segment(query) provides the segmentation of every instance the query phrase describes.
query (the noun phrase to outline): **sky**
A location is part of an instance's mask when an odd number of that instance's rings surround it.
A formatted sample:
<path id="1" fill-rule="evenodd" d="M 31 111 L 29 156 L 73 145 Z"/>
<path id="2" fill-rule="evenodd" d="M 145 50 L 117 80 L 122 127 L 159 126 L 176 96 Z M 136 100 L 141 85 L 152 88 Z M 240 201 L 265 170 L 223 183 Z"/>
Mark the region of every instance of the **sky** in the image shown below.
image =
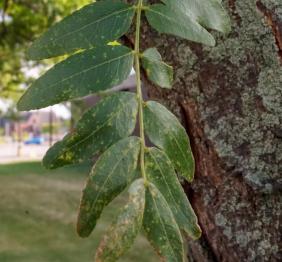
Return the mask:
<path id="1" fill-rule="evenodd" d="M 9 105 L 8 101 L 4 101 L 3 99 L 0 99 L 0 111 L 1 111 L 5 112 L 7 109 Z"/>
<path id="2" fill-rule="evenodd" d="M 4 21 L 3 20 L 3 12 L 0 8 L 0 22 Z M 11 17 L 10 17 L 6 15 L 4 15 L 5 19 L 6 23 L 7 22 L 11 21 Z"/>

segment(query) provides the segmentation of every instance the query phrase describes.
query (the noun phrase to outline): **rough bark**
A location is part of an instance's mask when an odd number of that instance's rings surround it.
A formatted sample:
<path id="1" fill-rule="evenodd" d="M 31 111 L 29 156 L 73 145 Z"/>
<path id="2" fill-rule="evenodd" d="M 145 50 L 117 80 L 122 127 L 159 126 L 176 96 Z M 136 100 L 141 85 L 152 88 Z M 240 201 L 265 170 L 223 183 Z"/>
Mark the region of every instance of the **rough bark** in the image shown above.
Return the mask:
<path id="1" fill-rule="evenodd" d="M 227 0 L 223 2 L 232 19 L 232 33 L 224 37 L 216 33 L 217 45 L 214 49 L 158 34 L 147 26 L 143 27 L 142 44 L 143 49 L 156 45 L 166 61 L 175 67 L 175 83 L 172 91 L 165 91 L 155 87 L 147 82 L 150 97 L 162 102 L 178 115 L 185 125 L 189 134 L 197 165 L 196 178 L 193 184 L 184 186 L 198 216 L 203 232 L 202 238 L 198 241 L 189 241 L 189 256 L 191 261 L 282 261 L 281 246 L 281 229 L 278 222 L 281 217 L 282 132 L 282 0 Z"/>

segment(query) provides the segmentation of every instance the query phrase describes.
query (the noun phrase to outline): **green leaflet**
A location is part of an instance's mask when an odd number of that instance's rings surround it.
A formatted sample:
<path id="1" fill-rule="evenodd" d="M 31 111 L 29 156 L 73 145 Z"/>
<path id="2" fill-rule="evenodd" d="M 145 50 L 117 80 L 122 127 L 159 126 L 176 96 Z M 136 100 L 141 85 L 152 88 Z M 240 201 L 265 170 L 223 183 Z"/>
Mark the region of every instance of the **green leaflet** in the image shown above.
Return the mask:
<path id="1" fill-rule="evenodd" d="M 116 93 L 106 97 L 86 113 L 78 123 L 76 129 L 48 151 L 43 161 L 45 167 L 54 168 L 80 162 L 102 153 L 92 170 L 82 195 L 77 225 L 78 234 L 82 237 L 88 237 L 95 227 L 105 207 L 129 185 L 129 201 L 111 226 L 101 242 L 95 257 L 95 262 L 113 262 L 119 259 L 132 245 L 142 225 L 150 242 L 166 262 L 184 262 L 183 242 L 180 229 L 195 239 L 201 235 L 196 216 L 177 178 L 176 170 L 189 181 L 193 180 L 195 165 L 187 134 L 175 116 L 162 105 L 151 101 L 143 103 L 140 73 L 140 59 L 150 81 L 164 88 L 171 88 L 173 80 L 173 69 L 162 61 L 162 57 L 156 48 L 150 48 L 140 55 L 140 43 L 141 15 L 144 10 L 150 25 L 160 32 L 170 34 L 211 46 L 215 45 L 214 37 L 205 29 L 213 29 L 227 33 L 230 29 L 230 22 L 221 5 L 221 0 L 161 0 L 162 4 L 144 5 L 145 1 L 139 0 L 133 5 L 129 5 L 120 0 L 101 0 L 87 6 L 69 16 L 53 27 L 34 43 L 28 53 L 29 57 L 36 60 L 67 54 L 75 54 L 54 67 L 36 81 L 32 85 L 19 101 L 17 106 L 21 110 L 38 109 L 91 94 L 103 92 L 123 82 L 128 76 L 132 68 L 134 57 L 137 80 L 137 95 L 125 92 Z M 106 44 L 118 39 L 128 31 L 136 11 L 136 22 L 134 51 L 124 46 L 110 46 Z M 127 137 L 134 131 L 139 105 L 145 107 L 139 112 L 140 130 L 140 137 Z M 143 131 L 158 148 L 145 149 Z M 140 174 L 144 177 L 133 182 Z"/>
<path id="2" fill-rule="evenodd" d="M 190 17 L 193 21 L 197 21 L 201 25 L 206 28 L 213 29 L 219 31 L 223 33 L 229 33 L 231 30 L 231 23 L 229 17 L 223 7 L 222 8 L 221 0 L 181 0 L 177 1 L 173 0 L 161 0 L 168 6 Z"/>
<path id="3" fill-rule="evenodd" d="M 189 139 L 184 128 L 182 127 L 177 118 L 162 105 L 156 102 L 149 101 L 144 108 L 144 119 L 145 131 L 151 142 L 160 148 L 164 150 L 167 156 L 169 157 L 173 164 L 175 169 L 184 177 L 190 182 L 193 180 L 195 167 L 193 155 L 190 146 Z"/>
<path id="4" fill-rule="evenodd" d="M 135 12 L 132 6 L 122 2 L 118 1 L 107 0 L 90 4 L 62 20 L 50 29 L 32 45 L 28 52 L 28 56 L 32 59 L 37 60 L 48 58 L 65 54 L 76 51 L 80 49 L 88 49 L 94 46 L 100 45 L 117 39 L 127 32 L 131 24 Z"/>
<path id="5" fill-rule="evenodd" d="M 80 208 L 77 226 L 78 234 L 82 237 L 88 237 L 94 228 L 102 212 L 104 207 L 108 205 L 115 197 L 119 195 L 134 178 L 136 174 L 137 162 L 140 149 L 140 139 L 136 137 L 130 137 L 122 140 L 110 147 L 99 159 L 93 169 L 88 180 L 86 187 L 83 192 Z"/>
<path id="6" fill-rule="evenodd" d="M 123 46 L 116 46 L 114 47 L 108 46 L 101 47 L 85 51 L 75 55 L 56 65 L 44 75 L 37 80 L 32 85 L 22 97 L 18 103 L 18 110 L 27 110 L 43 108 L 52 105 L 72 99 L 85 96 L 108 89 L 124 81 L 130 73 L 133 63 L 133 53 L 131 49 Z"/>
<path id="7" fill-rule="evenodd" d="M 141 59 L 143 68 L 145 69 L 148 78 L 154 83 L 158 85 L 163 88 L 171 88 L 173 79 L 173 68 L 162 61 L 162 58 L 160 54 L 157 50 L 156 48 L 148 48 L 142 55 Z"/>
<path id="8" fill-rule="evenodd" d="M 146 189 L 146 201 L 143 224 L 144 229 L 146 233 L 148 239 L 157 252 L 163 257 L 165 262 L 180 262 L 184 261 L 183 240 L 180 231 L 171 211 L 165 199 L 158 189 L 152 184 L 149 184 Z"/>
<path id="9" fill-rule="evenodd" d="M 143 179 L 139 179 L 132 184 L 129 189 L 129 199 L 128 203 L 122 211 L 115 222 L 114 222 L 105 235 L 98 248 L 96 255 L 95 262 L 114 262 L 119 258 L 132 246 L 134 241 L 142 226 L 143 216 L 145 204 L 145 192 L 144 181 Z"/>
<path id="10" fill-rule="evenodd" d="M 181 229 L 195 240 L 201 236 L 201 230 L 198 224 L 196 216 L 187 198 L 183 189 L 179 182 L 174 170 L 172 164 L 166 155 L 161 151 L 155 148 L 151 148 L 146 152 L 145 159 L 146 173 L 148 180 L 156 186 L 165 198 L 169 206 L 180 229 Z"/>
<path id="11" fill-rule="evenodd" d="M 60 167 L 66 165 L 80 162 L 93 157 L 97 153 L 102 152 L 114 143 L 121 139 L 130 135 L 133 131 L 135 127 L 138 108 L 136 94 L 125 92 L 119 92 L 103 98 L 95 107 L 86 112 L 78 123 L 75 129 L 62 140 L 49 149 L 43 160 L 44 166 L 51 169 Z"/>
<path id="12" fill-rule="evenodd" d="M 215 41 L 212 35 L 204 28 L 197 22 L 193 20 L 193 19 L 177 9 L 161 4 L 157 4 L 150 6 L 146 12 L 146 16 L 150 25 L 159 32 L 162 33 L 171 34 L 189 40 L 205 44 L 211 46 L 215 46 Z"/>

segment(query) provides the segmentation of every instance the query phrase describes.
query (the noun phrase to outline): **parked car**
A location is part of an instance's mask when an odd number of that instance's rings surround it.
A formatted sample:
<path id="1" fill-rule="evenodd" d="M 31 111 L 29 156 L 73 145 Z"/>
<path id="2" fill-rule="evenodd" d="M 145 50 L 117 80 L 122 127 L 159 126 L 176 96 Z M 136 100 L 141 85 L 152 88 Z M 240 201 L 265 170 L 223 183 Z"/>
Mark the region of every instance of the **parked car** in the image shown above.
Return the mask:
<path id="1" fill-rule="evenodd" d="M 44 138 L 42 137 L 33 137 L 25 141 L 24 142 L 25 145 L 30 145 L 34 144 L 36 145 L 40 145 L 44 143 Z"/>

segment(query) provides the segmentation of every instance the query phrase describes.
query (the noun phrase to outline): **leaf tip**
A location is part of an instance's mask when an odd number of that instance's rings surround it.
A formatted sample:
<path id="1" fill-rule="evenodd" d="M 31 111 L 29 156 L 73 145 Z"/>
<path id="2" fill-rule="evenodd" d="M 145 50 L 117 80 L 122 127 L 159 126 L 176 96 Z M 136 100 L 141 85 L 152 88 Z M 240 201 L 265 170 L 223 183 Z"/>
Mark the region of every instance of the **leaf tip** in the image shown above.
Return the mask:
<path id="1" fill-rule="evenodd" d="M 229 35 L 227 34 L 231 33 L 232 30 L 231 21 L 229 20 L 224 29 L 223 33 L 226 35 Z"/>
<path id="2" fill-rule="evenodd" d="M 28 111 L 33 110 L 40 109 L 40 107 L 37 107 L 33 105 L 31 100 L 27 95 L 27 91 L 20 99 L 17 103 L 17 105 L 16 106 L 18 111 Z"/>
<path id="3" fill-rule="evenodd" d="M 198 240 L 202 235 L 202 231 L 199 225 L 196 223 L 193 227 L 191 232 L 187 234 L 194 240 Z"/>
<path id="4" fill-rule="evenodd" d="M 193 182 L 194 178 L 194 173 L 190 173 L 185 176 L 188 182 L 191 183 Z"/>
<path id="5" fill-rule="evenodd" d="M 216 45 L 216 41 L 214 37 L 213 37 L 209 40 L 211 41 L 207 44 L 210 45 L 211 47 L 215 47 Z"/>
<path id="6" fill-rule="evenodd" d="M 84 224 L 86 223 L 81 222 L 81 220 L 80 216 L 79 216 L 76 227 L 77 234 L 80 236 L 78 237 L 85 238 L 89 237 L 92 231 L 88 229 L 86 225 Z"/>
<path id="7" fill-rule="evenodd" d="M 24 94 L 17 103 L 17 104 L 16 106 L 18 111 L 28 111 L 29 109 L 26 105 L 25 101 L 24 100 Z"/>
<path id="8" fill-rule="evenodd" d="M 47 153 L 43 158 L 42 163 L 43 167 L 50 170 L 55 169 L 55 167 L 52 163 L 47 156 Z"/>

